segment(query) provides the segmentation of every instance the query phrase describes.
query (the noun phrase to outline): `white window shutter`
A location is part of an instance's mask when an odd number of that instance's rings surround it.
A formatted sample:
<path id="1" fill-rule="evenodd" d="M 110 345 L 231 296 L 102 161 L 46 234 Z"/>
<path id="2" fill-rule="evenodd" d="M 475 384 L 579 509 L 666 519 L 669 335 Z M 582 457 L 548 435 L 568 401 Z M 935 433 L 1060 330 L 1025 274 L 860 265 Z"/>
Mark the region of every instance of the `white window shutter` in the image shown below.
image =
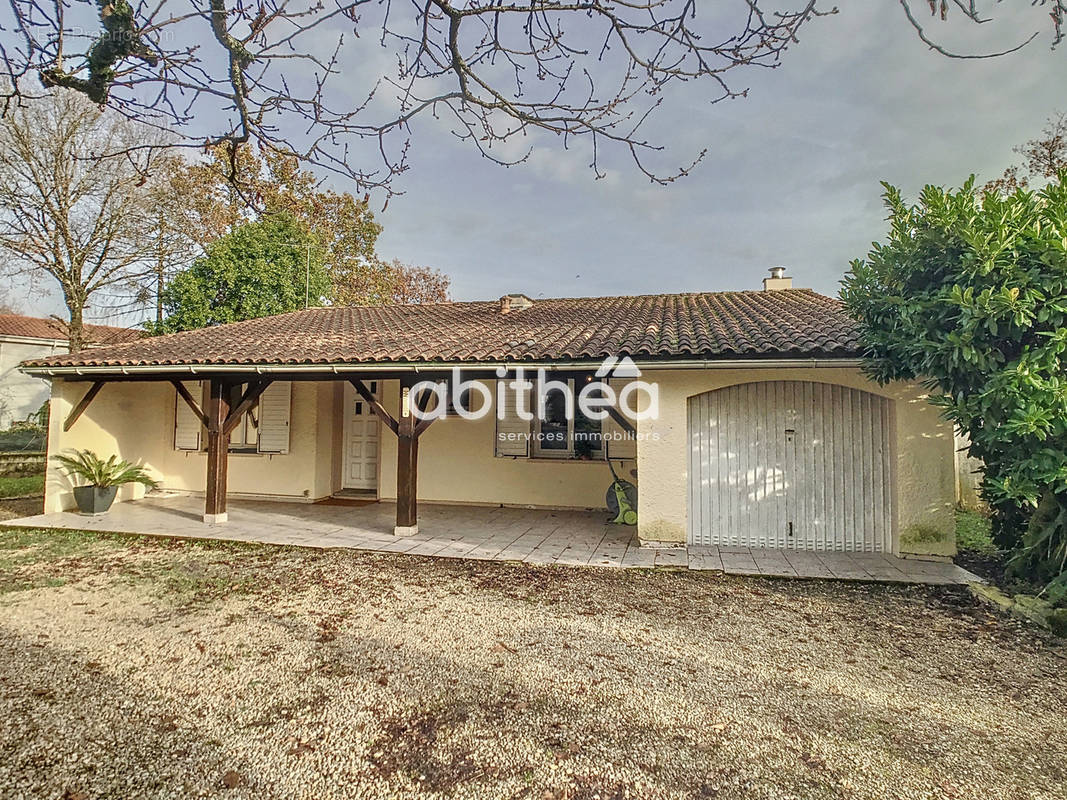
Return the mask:
<path id="1" fill-rule="evenodd" d="M 291 381 L 275 381 L 268 386 L 259 399 L 258 414 L 258 452 L 263 453 L 289 453 L 290 442 Z"/>
<path id="2" fill-rule="evenodd" d="M 607 457 L 616 460 L 637 460 L 637 440 L 631 436 L 627 435 L 627 431 L 612 418 L 608 416 L 603 421 L 603 430 L 607 443 Z M 617 396 L 628 381 L 614 379 L 609 381 Z M 629 420 L 635 428 L 636 424 L 633 420 Z"/>
<path id="3" fill-rule="evenodd" d="M 615 460 L 634 460 L 637 456 L 637 442 L 613 418 L 609 417 L 603 421 L 603 429 L 607 442 L 607 449 L 608 457 Z"/>
<path id="4" fill-rule="evenodd" d="M 202 422 L 196 415 L 181 396 L 175 390 L 175 410 L 174 449 L 182 451 L 199 451 L 201 444 Z M 200 398 L 202 394 L 201 383 L 197 381 L 187 381 L 182 384 L 194 399 Z"/>
<path id="5" fill-rule="evenodd" d="M 508 387 L 504 394 L 503 402 L 504 418 L 496 414 L 495 456 L 500 457 L 528 457 L 530 450 L 531 421 L 522 419 L 517 415 L 516 398 L 516 393 Z M 525 390 L 525 409 L 530 412 L 530 390 Z"/>

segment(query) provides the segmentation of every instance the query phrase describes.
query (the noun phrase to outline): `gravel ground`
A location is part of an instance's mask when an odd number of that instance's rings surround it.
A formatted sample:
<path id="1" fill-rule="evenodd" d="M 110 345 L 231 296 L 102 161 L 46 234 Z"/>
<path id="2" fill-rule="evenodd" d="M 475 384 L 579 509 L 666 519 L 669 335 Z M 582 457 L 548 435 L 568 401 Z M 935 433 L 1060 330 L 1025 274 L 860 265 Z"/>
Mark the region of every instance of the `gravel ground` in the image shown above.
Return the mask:
<path id="1" fill-rule="evenodd" d="M 0 798 L 358 798 L 413 797 L 502 798 L 1061 798 L 1067 794 L 1067 653 L 1059 643 L 977 607 L 959 590 L 733 578 L 700 573 L 527 566 L 364 553 L 0 531 Z"/>

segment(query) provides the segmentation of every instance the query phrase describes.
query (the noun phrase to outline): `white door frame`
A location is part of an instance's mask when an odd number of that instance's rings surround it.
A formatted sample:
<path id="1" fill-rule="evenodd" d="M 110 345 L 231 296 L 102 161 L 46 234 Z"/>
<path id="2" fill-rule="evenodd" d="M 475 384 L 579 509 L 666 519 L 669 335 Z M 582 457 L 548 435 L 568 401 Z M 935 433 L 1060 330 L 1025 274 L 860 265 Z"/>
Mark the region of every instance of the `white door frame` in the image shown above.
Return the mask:
<path id="1" fill-rule="evenodd" d="M 379 486 L 381 431 L 380 421 L 369 405 L 358 394 L 350 382 L 346 381 L 343 385 L 342 414 L 343 447 L 340 484 L 342 489 L 352 489 L 372 491 L 377 495 Z M 351 462 L 353 439 L 356 432 L 352 427 L 358 418 L 366 434 L 361 437 L 361 451 L 372 440 L 374 445 L 374 459 L 364 459 L 363 465 L 366 476 L 361 479 L 352 478 Z M 368 388 L 379 398 L 381 390 L 381 381 L 367 381 Z M 357 408 L 362 411 L 357 418 Z"/>

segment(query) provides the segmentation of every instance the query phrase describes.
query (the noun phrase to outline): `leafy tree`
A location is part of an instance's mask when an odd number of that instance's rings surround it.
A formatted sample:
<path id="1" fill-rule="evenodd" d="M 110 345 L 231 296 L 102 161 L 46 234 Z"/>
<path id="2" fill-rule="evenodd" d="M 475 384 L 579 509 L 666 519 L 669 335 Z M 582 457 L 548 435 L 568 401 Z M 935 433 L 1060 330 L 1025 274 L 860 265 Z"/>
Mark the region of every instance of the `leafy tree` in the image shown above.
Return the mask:
<path id="1" fill-rule="evenodd" d="M 865 370 L 877 381 L 922 379 L 935 395 L 932 400 L 970 437 L 972 453 L 986 463 L 983 491 L 994 510 L 995 531 L 1001 544 L 1018 547 L 1028 519 L 1027 553 L 1015 563 L 1038 575 L 1034 545 L 1039 539 L 1048 545 L 1067 540 L 1067 274 L 1067 173 L 1062 173 L 1039 192 L 1018 189 L 1009 195 L 975 192 L 973 178 L 955 192 L 927 185 L 916 205 L 907 205 L 896 188 L 884 185 L 891 230 L 887 241 L 875 244 L 866 259 L 853 261 L 841 294 L 849 310 L 859 319 L 866 352 Z"/>
<path id="2" fill-rule="evenodd" d="M 159 158 L 143 189 L 141 225 L 145 241 L 145 266 L 144 277 L 130 303 L 138 310 L 152 309 L 157 327 L 164 319 L 164 292 L 170 280 L 203 252 L 197 221 L 199 207 L 202 201 L 201 187 L 189 180 L 189 165 L 174 153 Z"/>
<path id="3" fill-rule="evenodd" d="M 291 215 L 307 229 L 321 250 L 331 285 L 325 300 L 340 305 L 369 305 L 447 301 L 450 278 L 436 270 L 384 261 L 375 254 L 376 240 L 382 229 L 369 207 L 369 200 L 323 188 L 317 178 L 308 170 L 301 169 L 299 160 L 267 147 L 258 152 L 247 146 L 239 148 L 232 164 L 222 147 L 212 150 L 207 160 L 189 165 L 172 194 L 190 199 L 180 205 L 188 210 L 187 230 L 204 245 L 247 222 L 280 213 Z M 234 178 L 226 177 L 232 168 Z"/>
<path id="4" fill-rule="evenodd" d="M 395 259 L 385 267 L 390 278 L 391 295 L 386 302 L 401 304 L 411 304 L 445 302 L 449 300 L 450 278 L 438 270 L 422 266 L 407 265 Z"/>
<path id="5" fill-rule="evenodd" d="M 266 147 L 256 150 L 245 144 L 236 150 L 233 159 L 223 147 L 211 148 L 206 159 L 188 165 L 180 189 L 194 198 L 190 205 L 190 223 L 196 237 L 204 245 L 233 230 L 238 224 L 278 213 L 287 213 L 299 220 L 317 237 L 332 261 L 370 260 L 381 228 L 369 207 L 369 198 L 358 199 L 349 193 L 339 193 L 321 186 L 321 181 L 309 170 L 301 169 L 299 160 L 273 148 Z"/>
<path id="6" fill-rule="evenodd" d="M 308 304 L 318 305 L 329 292 L 330 282 L 322 260 L 322 251 L 317 241 L 297 219 L 287 214 L 277 214 L 258 221 L 239 225 L 231 232 L 207 246 L 206 254 L 176 276 L 163 292 L 165 315 L 162 325 L 149 326 L 153 332 L 171 332 L 228 323 L 301 309 Z"/>

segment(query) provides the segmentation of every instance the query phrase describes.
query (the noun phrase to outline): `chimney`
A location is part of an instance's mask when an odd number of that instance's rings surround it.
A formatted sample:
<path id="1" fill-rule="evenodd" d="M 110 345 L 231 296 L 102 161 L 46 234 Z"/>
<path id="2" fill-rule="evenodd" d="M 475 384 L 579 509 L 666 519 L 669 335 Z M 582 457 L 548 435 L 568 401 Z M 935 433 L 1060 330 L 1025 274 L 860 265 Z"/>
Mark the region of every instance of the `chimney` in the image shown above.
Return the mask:
<path id="1" fill-rule="evenodd" d="M 532 306 L 533 302 L 530 298 L 523 294 L 514 293 L 516 294 L 507 294 L 501 297 L 499 301 L 500 313 L 505 314 L 523 310 Z"/>
<path id="2" fill-rule="evenodd" d="M 776 266 L 769 269 L 771 277 L 763 279 L 763 291 L 778 291 L 792 288 L 792 278 L 785 275 L 786 268 L 783 266 Z"/>

